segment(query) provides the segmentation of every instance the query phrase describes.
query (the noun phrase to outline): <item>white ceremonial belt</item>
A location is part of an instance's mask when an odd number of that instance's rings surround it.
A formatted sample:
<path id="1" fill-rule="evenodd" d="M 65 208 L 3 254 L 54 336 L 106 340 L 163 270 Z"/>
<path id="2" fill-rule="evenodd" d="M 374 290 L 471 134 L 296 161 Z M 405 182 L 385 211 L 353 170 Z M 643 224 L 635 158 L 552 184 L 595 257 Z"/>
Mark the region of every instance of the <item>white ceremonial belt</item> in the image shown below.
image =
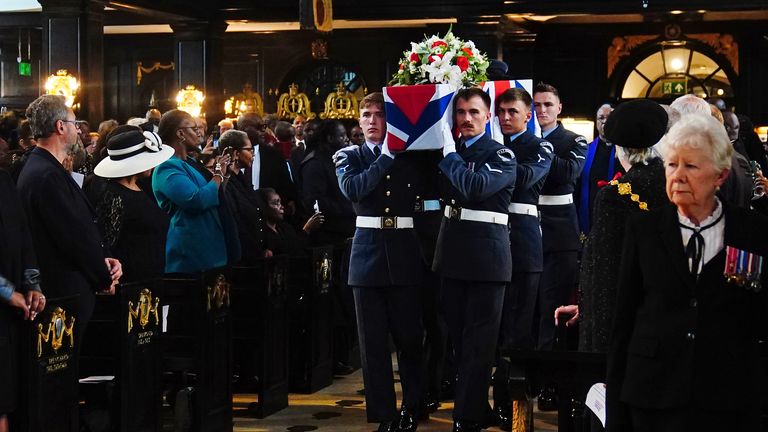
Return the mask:
<path id="1" fill-rule="evenodd" d="M 524 215 L 538 216 L 538 210 L 536 205 L 519 203 L 510 203 L 508 210 L 509 213 Z"/>
<path id="2" fill-rule="evenodd" d="M 565 205 L 573 203 L 573 198 L 572 194 L 567 194 L 563 195 L 540 195 L 538 203 L 540 205 Z"/>
<path id="3" fill-rule="evenodd" d="M 444 217 L 451 219 L 463 220 L 487 223 L 491 223 L 503 225 L 507 225 L 508 221 L 508 214 L 490 211 L 476 210 L 463 208 L 459 208 L 450 206 L 446 206 L 444 212 Z"/>
<path id="4" fill-rule="evenodd" d="M 386 229 L 406 229 L 414 227 L 413 218 L 411 217 L 385 216 L 378 217 L 374 216 L 357 216 L 356 221 L 356 227 L 361 228 Z"/>

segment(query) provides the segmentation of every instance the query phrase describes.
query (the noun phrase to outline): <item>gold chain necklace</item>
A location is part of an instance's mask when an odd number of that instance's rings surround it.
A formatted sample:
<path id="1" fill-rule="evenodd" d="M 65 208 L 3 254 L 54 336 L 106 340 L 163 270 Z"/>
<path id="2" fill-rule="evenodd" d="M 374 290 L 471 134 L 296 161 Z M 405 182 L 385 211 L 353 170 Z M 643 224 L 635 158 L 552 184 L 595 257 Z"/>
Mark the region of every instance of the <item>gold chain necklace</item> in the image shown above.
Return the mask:
<path id="1" fill-rule="evenodd" d="M 640 200 L 639 194 L 632 193 L 631 184 L 628 182 L 621 183 L 617 180 L 612 180 L 609 184 L 618 186 L 618 193 L 621 195 L 630 195 L 631 200 L 638 203 L 638 205 L 641 210 L 648 211 L 648 206 L 646 202 Z"/>

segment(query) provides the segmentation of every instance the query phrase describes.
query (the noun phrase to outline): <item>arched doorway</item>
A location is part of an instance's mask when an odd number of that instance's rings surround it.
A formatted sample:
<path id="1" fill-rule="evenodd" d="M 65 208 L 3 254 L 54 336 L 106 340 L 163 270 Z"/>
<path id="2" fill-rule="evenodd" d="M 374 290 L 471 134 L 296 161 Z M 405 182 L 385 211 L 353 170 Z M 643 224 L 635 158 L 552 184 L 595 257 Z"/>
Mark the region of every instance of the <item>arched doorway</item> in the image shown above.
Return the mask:
<path id="1" fill-rule="evenodd" d="M 640 98 L 648 98 L 667 103 L 684 94 L 694 94 L 703 98 L 721 98 L 727 102 L 736 98 L 733 85 L 737 75 L 730 63 L 706 44 L 693 40 L 650 42 L 636 49 L 618 65 L 612 78 L 612 96 L 620 100 Z"/>

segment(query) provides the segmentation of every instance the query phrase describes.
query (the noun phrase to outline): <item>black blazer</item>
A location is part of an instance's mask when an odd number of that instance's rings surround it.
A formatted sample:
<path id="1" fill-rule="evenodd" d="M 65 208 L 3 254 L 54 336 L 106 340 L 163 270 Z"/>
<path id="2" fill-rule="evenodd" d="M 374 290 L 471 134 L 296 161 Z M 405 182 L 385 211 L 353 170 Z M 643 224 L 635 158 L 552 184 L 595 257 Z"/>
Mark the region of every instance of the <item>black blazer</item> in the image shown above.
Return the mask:
<path id="1" fill-rule="evenodd" d="M 653 409 L 696 407 L 736 412 L 735 416 L 759 415 L 762 373 L 758 351 L 758 339 L 765 334 L 766 289 L 766 272 L 762 278 L 763 290 L 758 294 L 726 281 L 724 275 L 725 249 L 705 265 L 697 280 L 689 273 L 675 207 L 669 206 L 658 212 L 632 216 L 627 225 L 619 280 L 614 324 L 608 361 L 607 392 L 608 431 L 631 431 L 627 406 Z M 755 253 L 764 257 L 768 255 L 768 220 L 763 215 L 724 204 L 725 245 Z"/>
<path id="2" fill-rule="evenodd" d="M 18 190 L 25 208 L 41 273 L 41 288 L 48 298 L 74 294 L 87 294 L 110 288 L 111 278 L 104 259 L 108 256 L 100 233 L 96 224 L 96 215 L 83 191 L 51 153 L 37 146 L 31 153 L 18 179 Z"/>

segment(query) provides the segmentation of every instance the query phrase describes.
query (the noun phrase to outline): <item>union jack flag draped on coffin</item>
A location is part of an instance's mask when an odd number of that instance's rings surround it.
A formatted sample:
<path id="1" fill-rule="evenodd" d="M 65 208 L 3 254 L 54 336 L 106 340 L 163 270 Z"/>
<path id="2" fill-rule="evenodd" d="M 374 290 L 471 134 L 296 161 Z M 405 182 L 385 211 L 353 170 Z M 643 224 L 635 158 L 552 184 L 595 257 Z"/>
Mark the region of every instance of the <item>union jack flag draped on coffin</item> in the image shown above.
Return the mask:
<path id="1" fill-rule="evenodd" d="M 443 145 L 443 129 L 446 124 L 450 130 L 453 126 L 453 98 L 456 90 L 451 86 L 444 84 L 425 84 L 408 86 L 392 86 L 383 88 L 387 126 L 386 142 L 390 151 L 397 152 L 408 150 L 424 150 L 441 149 Z"/>
<path id="2" fill-rule="evenodd" d="M 496 141 L 502 143 L 504 142 L 502 133 L 498 117 L 495 115 L 496 111 L 496 98 L 502 93 L 510 88 L 521 88 L 525 90 L 533 97 L 533 80 L 529 79 L 523 80 L 488 81 L 480 84 L 481 88 L 491 96 L 491 110 L 493 115 L 491 120 L 486 127 L 486 132 Z M 531 106 L 532 115 L 527 126 L 528 131 L 529 131 L 537 136 L 541 136 L 541 130 L 535 115 L 535 110 Z"/>

